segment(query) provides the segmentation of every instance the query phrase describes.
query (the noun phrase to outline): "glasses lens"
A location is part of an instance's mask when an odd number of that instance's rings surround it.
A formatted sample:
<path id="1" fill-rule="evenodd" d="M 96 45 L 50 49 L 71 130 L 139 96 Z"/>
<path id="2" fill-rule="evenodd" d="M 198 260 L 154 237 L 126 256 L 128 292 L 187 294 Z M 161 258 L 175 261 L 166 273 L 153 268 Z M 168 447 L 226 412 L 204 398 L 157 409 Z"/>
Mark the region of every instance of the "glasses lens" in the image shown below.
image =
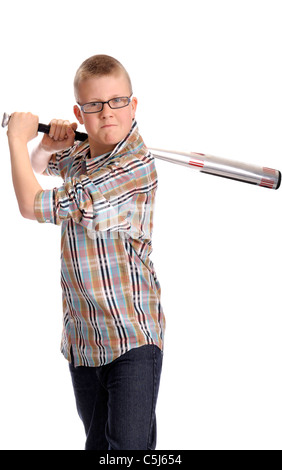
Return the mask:
<path id="1" fill-rule="evenodd" d="M 109 104 L 110 108 L 115 109 L 122 108 L 128 106 L 131 100 L 130 98 L 126 97 L 119 97 L 111 99 L 107 103 Z M 101 111 L 102 111 L 104 102 L 90 102 L 92 103 L 87 103 L 84 105 L 82 107 L 84 113 L 97 113 Z"/>
<path id="2" fill-rule="evenodd" d="M 128 97 L 119 97 L 117 98 L 111 99 L 109 102 L 110 107 L 114 109 L 116 109 L 120 108 L 125 107 L 129 104 L 130 100 Z"/>
<path id="3" fill-rule="evenodd" d="M 93 113 L 100 112 L 102 110 L 103 104 L 99 102 L 95 102 L 91 103 L 88 103 L 83 106 L 83 111 L 86 113 Z"/>

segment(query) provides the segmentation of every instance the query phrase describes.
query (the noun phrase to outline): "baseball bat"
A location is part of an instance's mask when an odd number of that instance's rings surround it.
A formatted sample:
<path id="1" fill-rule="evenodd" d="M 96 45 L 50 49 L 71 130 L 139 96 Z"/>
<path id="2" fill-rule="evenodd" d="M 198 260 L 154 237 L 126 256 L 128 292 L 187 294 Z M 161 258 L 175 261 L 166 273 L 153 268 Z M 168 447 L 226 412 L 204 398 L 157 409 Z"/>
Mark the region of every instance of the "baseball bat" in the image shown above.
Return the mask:
<path id="1" fill-rule="evenodd" d="M 157 149 L 149 149 L 154 156 L 158 159 L 185 166 L 190 168 L 199 170 L 200 172 L 255 185 L 276 190 L 280 187 L 281 181 L 281 172 L 275 169 L 239 162 L 205 154 L 193 152 L 189 153 L 180 152 Z M 50 125 L 39 123 L 38 127 L 38 131 L 48 134 L 50 130 Z M 84 141 L 88 138 L 88 134 L 75 131 L 75 140 Z M 2 121 L 2 127 L 7 126 L 10 118 L 8 114 L 4 113 Z"/>

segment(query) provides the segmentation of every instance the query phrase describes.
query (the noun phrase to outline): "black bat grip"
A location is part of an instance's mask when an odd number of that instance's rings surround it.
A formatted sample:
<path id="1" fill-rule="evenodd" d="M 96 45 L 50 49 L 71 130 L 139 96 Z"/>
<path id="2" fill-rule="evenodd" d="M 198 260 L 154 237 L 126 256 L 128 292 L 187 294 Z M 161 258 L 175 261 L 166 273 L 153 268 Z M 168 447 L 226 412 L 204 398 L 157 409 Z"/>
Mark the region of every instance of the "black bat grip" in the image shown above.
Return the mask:
<path id="1" fill-rule="evenodd" d="M 80 141 L 85 141 L 88 137 L 89 136 L 85 133 L 80 132 L 76 131 L 75 132 L 75 140 Z M 49 134 L 50 129 L 50 125 L 46 125 L 46 124 L 39 123 L 38 127 L 38 131 L 41 132 L 46 133 L 44 134 Z"/>

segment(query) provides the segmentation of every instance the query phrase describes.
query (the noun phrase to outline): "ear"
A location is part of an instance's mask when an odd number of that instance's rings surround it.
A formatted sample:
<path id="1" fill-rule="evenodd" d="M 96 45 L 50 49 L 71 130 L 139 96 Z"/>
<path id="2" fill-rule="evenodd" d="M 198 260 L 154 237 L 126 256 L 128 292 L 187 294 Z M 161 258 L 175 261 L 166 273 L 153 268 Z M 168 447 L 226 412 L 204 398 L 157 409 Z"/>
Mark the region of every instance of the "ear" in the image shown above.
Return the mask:
<path id="1" fill-rule="evenodd" d="M 84 124 L 83 116 L 81 111 L 79 107 L 76 104 L 73 109 L 74 113 L 76 118 L 80 124 Z"/>
<path id="2" fill-rule="evenodd" d="M 136 97 L 133 97 L 131 101 L 132 112 L 132 116 L 134 120 L 136 112 L 138 102 Z"/>

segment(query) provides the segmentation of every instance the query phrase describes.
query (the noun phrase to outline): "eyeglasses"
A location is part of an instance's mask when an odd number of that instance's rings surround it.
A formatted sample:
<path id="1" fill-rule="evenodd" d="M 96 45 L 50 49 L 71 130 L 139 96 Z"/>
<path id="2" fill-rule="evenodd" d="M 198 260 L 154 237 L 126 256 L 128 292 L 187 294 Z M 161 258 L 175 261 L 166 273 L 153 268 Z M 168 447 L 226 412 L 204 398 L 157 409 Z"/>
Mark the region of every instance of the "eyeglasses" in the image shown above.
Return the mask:
<path id="1" fill-rule="evenodd" d="M 129 97 L 120 97 L 114 98 L 104 102 L 98 102 L 100 101 L 94 102 L 90 102 L 83 105 L 80 105 L 81 110 L 85 113 L 88 114 L 101 112 L 103 109 L 105 104 L 108 104 L 111 109 L 119 109 L 128 106 L 131 101 L 131 99 L 132 95 Z"/>

